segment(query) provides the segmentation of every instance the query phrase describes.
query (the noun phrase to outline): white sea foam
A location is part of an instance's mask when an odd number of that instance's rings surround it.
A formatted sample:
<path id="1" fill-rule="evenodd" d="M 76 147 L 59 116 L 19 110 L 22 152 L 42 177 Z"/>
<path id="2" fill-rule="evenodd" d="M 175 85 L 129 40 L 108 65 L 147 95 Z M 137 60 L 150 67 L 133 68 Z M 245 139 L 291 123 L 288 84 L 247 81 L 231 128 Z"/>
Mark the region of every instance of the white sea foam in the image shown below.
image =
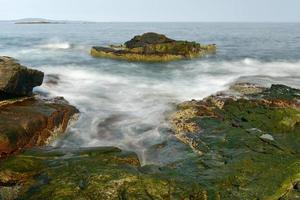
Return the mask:
<path id="1" fill-rule="evenodd" d="M 163 141 L 165 136 L 161 133 L 160 129 L 168 126 L 166 119 L 166 112 L 173 110 L 173 103 L 177 103 L 183 101 L 193 99 L 200 99 L 216 92 L 227 88 L 229 83 L 233 82 L 241 76 L 246 76 L 262 75 L 273 76 L 273 81 L 284 82 L 288 84 L 293 83 L 297 79 L 290 79 L 291 76 L 295 77 L 300 75 L 300 62 L 271 62 L 267 63 L 256 60 L 248 59 L 231 62 L 219 62 L 199 61 L 181 66 L 166 66 L 167 70 L 160 73 L 165 73 L 167 79 L 147 75 L 152 70 L 139 68 L 134 64 L 129 64 L 113 67 L 128 67 L 130 71 L 140 70 L 140 73 L 134 74 L 130 73 L 126 74 L 103 70 L 98 67 L 72 65 L 64 66 L 43 66 L 41 69 L 47 74 L 55 74 L 59 76 L 59 80 L 57 85 L 45 84 L 41 87 L 44 91 L 47 90 L 52 96 L 63 96 L 81 111 L 81 116 L 77 124 L 71 128 L 71 133 L 68 137 L 56 142 L 54 145 L 61 146 L 65 146 L 76 145 L 88 147 L 97 146 L 116 146 L 128 150 L 134 151 L 138 153 L 142 162 L 145 163 L 159 162 L 147 157 L 147 150 L 153 145 Z M 257 80 L 266 78 L 261 76 Z M 253 81 L 256 78 L 249 78 Z"/>
<path id="2" fill-rule="evenodd" d="M 70 43 L 66 42 L 55 42 L 51 43 L 48 43 L 40 45 L 39 46 L 40 48 L 49 49 L 55 50 L 62 49 L 69 49 L 73 46 Z"/>

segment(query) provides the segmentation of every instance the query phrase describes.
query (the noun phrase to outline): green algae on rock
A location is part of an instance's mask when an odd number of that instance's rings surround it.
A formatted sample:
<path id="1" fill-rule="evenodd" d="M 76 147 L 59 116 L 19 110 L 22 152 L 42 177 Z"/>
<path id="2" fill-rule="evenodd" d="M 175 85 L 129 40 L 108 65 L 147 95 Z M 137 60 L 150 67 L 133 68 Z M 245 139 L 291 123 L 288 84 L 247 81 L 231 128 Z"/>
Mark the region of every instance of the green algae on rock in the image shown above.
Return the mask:
<path id="1" fill-rule="evenodd" d="M 3 198 L 7 198 L 7 191 L 11 191 L 10 195 L 16 196 L 20 199 L 47 199 L 51 200 L 60 199 L 104 199 L 102 200 L 135 199 L 205 199 L 206 193 L 202 190 L 198 184 L 180 179 L 175 175 L 170 176 L 168 173 L 163 173 L 164 169 L 159 167 L 140 167 L 139 161 L 135 153 L 125 152 L 113 147 L 98 147 L 100 148 L 82 149 L 77 150 L 67 149 L 61 150 L 43 149 L 34 149 L 10 158 L 0 166 L 0 185 L 5 186 L 5 190 L 0 188 L 0 194 Z"/>
<path id="2" fill-rule="evenodd" d="M 178 110 L 171 118 L 171 122 L 173 126 L 175 136 L 185 143 L 191 146 L 199 156 L 199 158 L 206 167 L 206 169 L 199 171 L 199 182 L 208 187 L 208 198 L 217 195 L 221 199 L 264 199 L 268 200 L 281 199 L 294 199 L 289 197 L 296 196 L 297 190 L 294 189 L 300 179 L 300 150 L 299 146 L 300 138 L 300 117 L 299 90 L 282 85 L 272 85 L 271 88 L 263 88 L 255 89 L 250 85 L 251 89 L 247 90 L 243 89 L 240 97 L 218 95 L 212 96 L 200 101 L 192 101 L 179 104 Z M 231 89 L 237 88 L 241 87 L 231 87 Z"/>
<path id="3" fill-rule="evenodd" d="M 140 36 L 135 36 L 132 40 L 128 41 L 123 45 L 117 46 L 112 45 L 109 47 L 100 47 L 96 46 L 91 48 L 91 55 L 95 57 L 109 58 L 114 59 L 121 59 L 130 61 L 151 62 L 158 62 L 171 61 L 185 59 L 189 59 L 202 56 L 209 53 L 214 53 L 216 50 L 216 45 L 213 44 L 209 45 L 200 45 L 199 43 L 186 41 L 178 41 L 168 38 L 163 35 L 155 33 L 146 33 Z"/>

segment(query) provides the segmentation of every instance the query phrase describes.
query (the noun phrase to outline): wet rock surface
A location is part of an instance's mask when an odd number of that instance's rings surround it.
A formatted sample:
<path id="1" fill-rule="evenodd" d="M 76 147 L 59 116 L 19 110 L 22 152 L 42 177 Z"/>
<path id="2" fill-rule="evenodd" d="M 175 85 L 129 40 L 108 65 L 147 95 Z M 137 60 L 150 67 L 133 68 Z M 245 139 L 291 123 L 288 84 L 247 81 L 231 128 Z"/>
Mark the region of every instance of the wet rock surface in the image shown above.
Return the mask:
<path id="1" fill-rule="evenodd" d="M 43 81 L 44 73 L 40 71 L 26 68 L 25 66 L 20 65 L 17 61 L 12 58 L 8 57 L 0 57 L 0 100 L 6 99 L 6 98 L 22 96 L 27 96 L 32 94 L 32 89 L 37 86 L 41 85 Z"/>
<path id="2" fill-rule="evenodd" d="M 144 47 L 151 44 L 158 44 L 171 43 L 176 41 L 174 40 L 169 38 L 164 35 L 160 34 L 158 34 L 150 32 L 151 33 L 146 33 L 140 36 L 136 36 L 132 39 L 129 41 L 125 42 L 125 46 L 128 48 Z"/>
<path id="3" fill-rule="evenodd" d="M 199 182 L 205 185 L 209 185 L 210 192 L 210 197 L 216 195 L 221 199 L 293 199 L 294 196 L 298 196 L 296 183 L 299 179 L 299 167 L 300 117 L 299 90 L 282 85 L 273 85 L 269 88 L 258 88 L 253 90 L 254 85 L 250 85 L 248 90 L 243 89 L 238 98 L 234 96 L 213 95 L 203 100 L 186 102 L 178 105 L 178 111 L 171 118 L 175 136 L 191 147 L 198 155 L 205 169 L 199 171 Z"/>
<path id="4" fill-rule="evenodd" d="M 17 63 L 13 58 L 7 57 L 0 57 L 0 160 L 12 154 L 15 154 L 23 151 L 24 149 L 36 146 L 46 145 L 54 138 L 65 131 L 69 122 L 78 111 L 75 107 L 69 105 L 67 101 L 60 97 L 49 99 L 45 99 L 41 97 L 35 96 L 32 93 L 33 88 L 42 84 L 44 76 L 44 73 L 37 70 L 30 69 Z"/>
<path id="5" fill-rule="evenodd" d="M 0 167 L 0 184 L 6 185 L 5 190 L 0 190 L 0 195 L 4 196 L 6 191 L 11 190 L 10 195 L 18 196 L 21 199 L 191 199 L 201 199 L 205 198 L 205 194 L 196 183 L 192 184 L 188 179 L 179 179 L 179 177 L 171 174 L 171 170 L 153 166 L 140 167 L 139 161 L 135 153 L 125 152 L 113 147 L 102 147 L 98 148 L 73 150 L 68 149 L 62 150 L 58 150 L 36 149 L 28 151 L 21 155 L 16 156 L 9 159 Z M 13 181 L 10 177 L 14 177 Z"/>
<path id="6" fill-rule="evenodd" d="M 61 98 L 46 100 L 34 97 L 33 97 L 7 101 L 0 104 L 0 158 L 3 158 L 11 154 L 19 152 L 26 148 L 37 146 L 46 145 L 54 138 L 65 131 L 69 122 L 78 111 L 75 107 L 69 105 L 66 101 Z"/>
<path id="7" fill-rule="evenodd" d="M 216 50 L 216 46 L 212 44 L 213 45 L 200 45 L 199 43 L 186 41 L 180 41 L 174 40 L 169 38 L 164 35 L 155 33 L 144 33 L 146 34 L 135 36 L 132 40 L 128 41 L 123 45 L 118 46 L 112 45 L 109 47 L 102 47 L 96 46 L 91 48 L 91 55 L 95 57 L 109 58 L 116 59 L 120 59 L 132 61 L 153 62 L 171 61 L 173 60 L 190 59 L 196 57 L 202 56 L 209 53 L 214 53 Z"/>

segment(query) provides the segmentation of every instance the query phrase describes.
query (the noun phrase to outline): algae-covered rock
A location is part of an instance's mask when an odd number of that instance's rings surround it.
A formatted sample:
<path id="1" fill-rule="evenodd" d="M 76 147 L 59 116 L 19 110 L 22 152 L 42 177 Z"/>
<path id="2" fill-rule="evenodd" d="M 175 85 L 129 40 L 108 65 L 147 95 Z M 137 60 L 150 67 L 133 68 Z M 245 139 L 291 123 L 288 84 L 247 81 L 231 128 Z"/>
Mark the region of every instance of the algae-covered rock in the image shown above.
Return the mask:
<path id="1" fill-rule="evenodd" d="M 46 100 L 35 97 L 29 97 L 27 98 L 21 98 L 3 101 L 0 101 L 0 158 L 6 157 L 8 155 L 22 151 L 25 148 L 36 146 L 44 145 L 50 142 L 55 137 L 65 131 L 69 122 L 78 111 L 76 108 L 70 105 L 62 98 L 57 98 L 49 100 Z"/>
<path id="2" fill-rule="evenodd" d="M 176 41 L 174 40 L 169 38 L 164 35 L 160 34 L 155 34 L 157 33 L 148 32 L 150 33 L 146 33 L 140 36 L 139 35 L 134 37 L 134 38 L 129 41 L 125 42 L 125 46 L 128 48 L 144 47 L 151 44 L 158 44 L 171 43 Z"/>
<path id="3" fill-rule="evenodd" d="M 244 84 L 242 91 L 245 94 L 238 98 L 227 96 L 218 95 L 209 97 L 203 100 L 186 102 L 178 106 L 178 110 L 171 118 L 175 136 L 194 149 L 205 168 L 198 172 L 200 184 L 205 185 L 208 192 L 208 199 L 216 196 L 220 199 L 264 199 L 268 200 L 283 199 L 293 199 L 292 197 L 297 196 L 297 190 L 293 189 L 300 178 L 300 119 L 299 90 L 282 85 L 273 85 L 269 88 L 254 90 L 252 85 L 249 85 L 250 89 L 246 89 Z"/>
<path id="4" fill-rule="evenodd" d="M 178 41 L 168 38 L 164 35 L 159 34 L 155 33 L 144 33 L 146 34 L 136 36 L 129 41 L 125 42 L 125 44 L 120 46 L 116 46 L 112 45 L 109 47 L 92 47 L 91 51 L 91 55 L 95 57 L 109 58 L 116 59 L 122 59 L 132 61 L 140 61 L 153 62 L 168 61 L 185 59 L 189 59 L 207 54 L 208 53 L 212 53 L 216 51 L 216 45 L 201 45 L 195 42 L 182 41 Z"/>
<path id="5" fill-rule="evenodd" d="M 83 149 L 76 150 L 68 149 L 53 150 L 41 149 L 34 149 L 17 156 L 10 158 L 0 166 L 0 185 L 6 185 L 4 192 L 0 187 L 0 195 L 5 199 L 7 194 L 6 191 L 10 189 L 18 199 L 43 199 L 47 200 L 64 199 L 95 199 L 112 200 L 127 199 L 131 200 L 140 199 L 200 199 L 206 199 L 206 193 L 202 190 L 198 184 L 190 182 L 173 174 L 164 173 L 164 169 L 157 167 L 140 167 L 139 161 L 135 153 L 125 152 L 113 147 L 99 147 L 101 148 Z M 12 174 L 16 175 L 12 178 Z"/>
<path id="6" fill-rule="evenodd" d="M 0 100 L 3 99 L 10 97 L 22 96 L 26 96 L 31 95 L 32 91 L 33 88 L 42 84 L 44 75 L 44 73 L 40 71 L 26 68 L 26 67 L 21 65 L 14 60 L 13 58 L 7 57 L 0 57 Z"/>

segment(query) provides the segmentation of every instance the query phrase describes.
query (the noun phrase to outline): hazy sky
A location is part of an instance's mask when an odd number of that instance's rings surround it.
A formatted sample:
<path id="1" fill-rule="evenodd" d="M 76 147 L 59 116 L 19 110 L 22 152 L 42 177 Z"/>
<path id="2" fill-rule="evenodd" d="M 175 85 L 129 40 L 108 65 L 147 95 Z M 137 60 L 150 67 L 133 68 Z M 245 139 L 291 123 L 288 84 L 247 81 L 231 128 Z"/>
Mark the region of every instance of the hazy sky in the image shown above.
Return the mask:
<path id="1" fill-rule="evenodd" d="M 61 19 L 78 20 L 101 21 L 235 21 L 284 22 L 300 22 L 300 0 L 0 0 L 0 20 L 16 19 L 21 18 L 38 18 Z"/>

